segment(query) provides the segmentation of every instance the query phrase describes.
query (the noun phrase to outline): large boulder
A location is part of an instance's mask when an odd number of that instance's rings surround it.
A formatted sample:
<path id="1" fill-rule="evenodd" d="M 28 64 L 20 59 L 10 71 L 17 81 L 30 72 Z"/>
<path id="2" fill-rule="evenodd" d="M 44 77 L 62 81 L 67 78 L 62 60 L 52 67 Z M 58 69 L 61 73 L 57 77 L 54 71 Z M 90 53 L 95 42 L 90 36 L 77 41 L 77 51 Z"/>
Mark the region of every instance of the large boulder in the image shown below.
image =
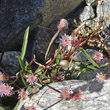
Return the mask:
<path id="1" fill-rule="evenodd" d="M 83 0 L 56 0 L 20 0 L 2 0 L 0 3 L 0 51 L 3 51 L 4 48 L 9 41 L 11 41 L 11 49 L 15 49 L 15 47 L 16 47 L 22 43 L 20 40 L 22 39 L 22 35 L 24 32 L 25 28 L 29 25 L 30 25 L 31 29 L 36 28 L 38 24 L 42 22 L 43 23 L 41 24 L 46 26 L 48 25 L 53 21 L 57 19 L 61 18 L 65 16 L 79 5 Z M 6 47 L 9 48 L 9 45 Z M 43 17 L 43 21 L 42 21 L 42 17 Z M 38 37 L 40 37 L 39 35 Z M 19 39 L 19 43 L 18 41 Z"/>
<path id="2" fill-rule="evenodd" d="M 61 100 L 60 95 L 60 94 L 51 89 L 50 89 L 47 87 L 46 87 L 39 91 L 39 93 L 35 94 L 29 98 L 28 98 L 25 100 L 21 101 L 21 102 L 18 107 L 17 110 L 24 110 L 24 107 L 31 106 L 35 104 L 37 104 L 37 109 L 40 110 L 109 110 L 110 108 L 110 101 L 109 103 L 110 97 L 110 80 L 106 80 L 102 83 L 99 83 L 96 79 L 89 81 L 73 80 L 58 82 L 50 84 L 53 88 L 60 90 L 67 87 L 69 88 L 70 87 L 72 88 L 73 92 L 76 91 L 80 90 L 82 91 L 84 95 L 84 99 L 82 100 L 78 100 L 74 101 L 72 100 L 64 101 L 66 100 Z"/>

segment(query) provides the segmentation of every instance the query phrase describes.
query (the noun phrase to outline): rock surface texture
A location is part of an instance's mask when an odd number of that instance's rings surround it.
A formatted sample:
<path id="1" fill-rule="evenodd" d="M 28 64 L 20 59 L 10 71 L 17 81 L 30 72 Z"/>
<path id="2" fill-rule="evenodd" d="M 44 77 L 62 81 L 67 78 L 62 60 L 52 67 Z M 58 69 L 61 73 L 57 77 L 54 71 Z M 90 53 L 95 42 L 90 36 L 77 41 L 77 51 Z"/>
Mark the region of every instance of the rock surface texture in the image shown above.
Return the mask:
<path id="1" fill-rule="evenodd" d="M 83 0 L 63 0 L 28 0 L 12 0 L 14 1 L 6 0 L 2 0 L 0 4 L 0 39 L 0 51 L 3 51 L 4 48 L 9 41 L 16 36 L 18 36 L 19 41 L 21 36 L 21 31 L 24 29 L 29 25 L 30 25 L 32 29 L 36 27 L 38 23 L 38 18 L 40 21 L 41 17 L 40 15 L 41 14 L 43 18 L 42 26 L 43 25 L 47 26 L 48 25 L 53 21 L 57 19 L 59 19 L 65 16 L 79 5 Z M 15 40 L 13 45 L 15 45 L 19 44 L 18 40 Z M 37 13 L 41 13 L 39 14 Z M 19 33 L 20 31 L 20 35 Z M 38 37 L 40 37 L 39 35 Z"/>
<path id="2" fill-rule="evenodd" d="M 34 95 L 30 98 L 28 98 L 20 103 L 20 104 L 17 110 L 24 110 L 24 107 L 30 106 L 36 103 L 38 106 L 37 110 L 109 110 L 110 108 L 110 101 L 109 103 L 110 97 L 110 79 L 106 80 L 102 83 L 97 82 L 97 80 L 93 79 L 95 80 L 88 81 L 74 80 L 58 82 L 56 83 L 50 84 L 50 86 L 54 87 L 56 89 L 60 90 L 67 87 L 71 87 L 73 91 L 81 90 L 82 91 L 84 95 L 84 99 L 83 100 L 79 100 L 75 101 L 70 100 L 66 101 L 62 100 L 61 101 L 60 94 L 52 90 L 47 87 L 46 87 L 39 91 L 40 92 Z"/>
<path id="3" fill-rule="evenodd" d="M 18 56 L 20 55 L 20 52 L 12 51 L 7 51 L 9 52 L 5 52 L 2 58 L 2 62 L 1 60 L 2 65 L 6 71 L 6 73 L 7 71 L 9 75 L 15 75 L 15 73 L 17 73 L 19 69 L 19 63 L 17 57 Z M 0 54 L 0 56 L 1 56 L 1 55 Z"/>

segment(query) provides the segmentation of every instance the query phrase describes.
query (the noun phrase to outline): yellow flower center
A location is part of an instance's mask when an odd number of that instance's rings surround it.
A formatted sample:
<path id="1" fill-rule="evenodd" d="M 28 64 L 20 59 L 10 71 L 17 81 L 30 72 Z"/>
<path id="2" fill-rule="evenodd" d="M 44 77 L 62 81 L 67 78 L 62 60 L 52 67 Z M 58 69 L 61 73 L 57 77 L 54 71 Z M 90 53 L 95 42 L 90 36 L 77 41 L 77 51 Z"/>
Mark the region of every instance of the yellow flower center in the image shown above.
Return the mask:
<path id="1" fill-rule="evenodd" d="M 36 87 L 35 89 L 34 87 L 32 90 L 33 93 L 36 93 L 37 91 Z"/>
<path id="2" fill-rule="evenodd" d="M 104 75 L 100 75 L 99 79 L 104 79 L 106 77 Z"/>
<path id="3" fill-rule="evenodd" d="M 0 80 L 4 80 L 4 76 L 2 75 L 0 75 Z"/>

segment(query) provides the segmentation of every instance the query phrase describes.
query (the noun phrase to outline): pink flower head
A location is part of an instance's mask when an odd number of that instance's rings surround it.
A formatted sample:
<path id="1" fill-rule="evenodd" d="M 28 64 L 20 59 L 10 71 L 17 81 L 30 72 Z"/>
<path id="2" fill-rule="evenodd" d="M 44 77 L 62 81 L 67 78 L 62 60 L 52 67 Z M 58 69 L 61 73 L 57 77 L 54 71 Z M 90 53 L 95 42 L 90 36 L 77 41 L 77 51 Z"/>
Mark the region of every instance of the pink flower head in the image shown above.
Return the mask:
<path id="1" fill-rule="evenodd" d="M 31 87 L 31 92 L 34 93 L 38 92 L 39 90 L 40 89 L 35 86 L 34 85 L 32 89 Z"/>
<path id="2" fill-rule="evenodd" d="M 61 98 L 65 99 L 63 100 L 67 100 L 71 99 L 71 97 L 73 93 L 74 92 L 70 89 L 72 88 L 64 88 L 66 89 L 62 89 L 61 92 Z"/>
<path id="3" fill-rule="evenodd" d="M 0 73 L 0 81 L 4 81 L 6 79 L 4 74 L 1 72 Z"/>
<path id="4" fill-rule="evenodd" d="M 27 98 L 29 93 L 26 91 L 23 90 L 25 89 L 20 89 L 22 90 L 18 92 L 19 96 L 18 94 L 18 99 L 19 99 L 23 100 Z"/>
<path id="5" fill-rule="evenodd" d="M 96 77 L 98 81 L 99 82 L 103 82 L 106 77 L 106 75 L 101 73 L 97 73 Z"/>
<path id="6" fill-rule="evenodd" d="M 0 83 L 0 96 L 2 97 L 4 95 L 4 91 L 3 91 L 5 87 L 5 84 L 1 82 Z"/>
<path id="7" fill-rule="evenodd" d="M 68 21 L 64 19 L 62 19 L 61 18 L 60 23 L 57 27 L 60 32 L 64 27 L 68 27 Z"/>
<path id="8" fill-rule="evenodd" d="M 34 83 L 37 79 L 37 75 L 35 75 L 32 73 L 33 74 L 26 75 L 27 80 L 25 80 L 31 84 L 29 85 L 33 85 Z"/>
<path id="9" fill-rule="evenodd" d="M 64 34 L 61 39 L 61 45 L 64 47 L 72 45 L 71 44 L 72 37 L 65 34 Z"/>
<path id="10" fill-rule="evenodd" d="M 6 84 L 3 89 L 4 95 L 9 96 L 13 94 L 13 87 L 9 86 L 10 85 Z"/>
<path id="11" fill-rule="evenodd" d="M 97 52 L 92 56 L 93 60 L 97 61 L 101 61 L 102 58 L 103 60 L 103 54 L 99 52 Z"/>
<path id="12" fill-rule="evenodd" d="M 58 73 L 54 73 L 53 77 L 53 81 L 58 81 L 62 79 L 63 79 L 63 75 L 61 73 L 57 72 Z"/>
<path id="13" fill-rule="evenodd" d="M 25 110 L 37 110 L 37 105 L 35 103 L 34 105 L 26 107 Z"/>
<path id="14" fill-rule="evenodd" d="M 79 100 L 84 98 L 84 95 L 80 89 L 79 91 L 73 94 L 72 99 L 74 101 Z"/>

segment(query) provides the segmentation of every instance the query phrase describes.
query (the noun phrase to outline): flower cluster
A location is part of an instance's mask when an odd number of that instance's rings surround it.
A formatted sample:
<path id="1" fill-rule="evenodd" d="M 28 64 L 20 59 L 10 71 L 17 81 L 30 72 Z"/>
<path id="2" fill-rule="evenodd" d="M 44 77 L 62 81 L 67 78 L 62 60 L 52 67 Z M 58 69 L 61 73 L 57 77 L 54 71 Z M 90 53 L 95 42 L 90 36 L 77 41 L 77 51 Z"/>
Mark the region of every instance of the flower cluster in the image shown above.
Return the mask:
<path id="1" fill-rule="evenodd" d="M 13 94 L 13 87 L 12 87 L 7 84 L 0 82 L 0 94 L 1 98 L 3 96 L 9 96 Z"/>
<path id="2" fill-rule="evenodd" d="M 96 61 L 101 61 L 103 58 L 103 54 L 99 52 L 97 52 L 93 54 L 92 59 Z"/>
<path id="3" fill-rule="evenodd" d="M 22 89 L 19 91 L 18 92 L 19 96 L 18 94 L 18 99 L 23 100 L 27 98 L 29 94 L 26 90 L 25 92 L 24 89 Z"/>
<path id="4" fill-rule="evenodd" d="M 84 95 L 82 91 L 80 89 L 78 92 L 74 92 L 70 89 L 72 88 L 64 88 L 66 89 L 62 89 L 61 92 L 61 98 L 65 100 L 66 100 L 72 99 L 74 101 L 82 99 L 84 99 L 85 96 Z"/>
<path id="5" fill-rule="evenodd" d="M 62 99 L 67 100 L 71 99 L 71 97 L 73 93 L 74 92 L 70 89 L 72 88 L 66 88 L 61 90 L 61 94 L 60 94 Z"/>
<path id="6" fill-rule="evenodd" d="M 5 75 L 1 72 L 0 73 L 0 82 L 6 80 L 6 79 Z"/>
<path id="7" fill-rule="evenodd" d="M 98 82 L 102 83 L 106 77 L 106 75 L 101 73 L 97 73 L 96 78 L 98 81 Z"/>
<path id="8" fill-rule="evenodd" d="M 64 34 L 60 40 L 61 40 L 61 44 L 63 47 L 70 46 L 71 46 L 72 37 L 68 35 Z"/>
<path id="9" fill-rule="evenodd" d="M 80 89 L 79 91 L 73 94 L 72 99 L 74 101 L 82 99 L 84 99 L 84 95 Z"/>
<path id="10" fill-rule="evenodd" d="M 37 82 L 37 75 L 35 75 L 32 73 L 33 74 L 26 75 L 27 80 L 25 80 L 31 84 L 29 85 L 33 85 L 36 80 Z"/>
<path id="11" fill-rule="evenodd" d="M 35 93 L 39 91 L 39 90 L 40 89 L 35 86 L 34 86 L 30 89 L 31 91 L 29 92 L 34 93 Z"/>
<path id="12" fill-rule="evenodd" d="M 7 96 L 9 96 L 13 94 L 13 87 L 9 86 L 6 82 L 5 84 L 4 81 L 7 80 L 7 76 L 5 75 L 1 72 L 0 73 L 0 97 Z"/>
<path id="13" fill-rule="evenodd" d="M 58 72 L 56 73 L 54 73 L 53 77 L 53 81 L 58 81 L 62 79 L 63 79 L 64 76 L 60 73 Z"/>

